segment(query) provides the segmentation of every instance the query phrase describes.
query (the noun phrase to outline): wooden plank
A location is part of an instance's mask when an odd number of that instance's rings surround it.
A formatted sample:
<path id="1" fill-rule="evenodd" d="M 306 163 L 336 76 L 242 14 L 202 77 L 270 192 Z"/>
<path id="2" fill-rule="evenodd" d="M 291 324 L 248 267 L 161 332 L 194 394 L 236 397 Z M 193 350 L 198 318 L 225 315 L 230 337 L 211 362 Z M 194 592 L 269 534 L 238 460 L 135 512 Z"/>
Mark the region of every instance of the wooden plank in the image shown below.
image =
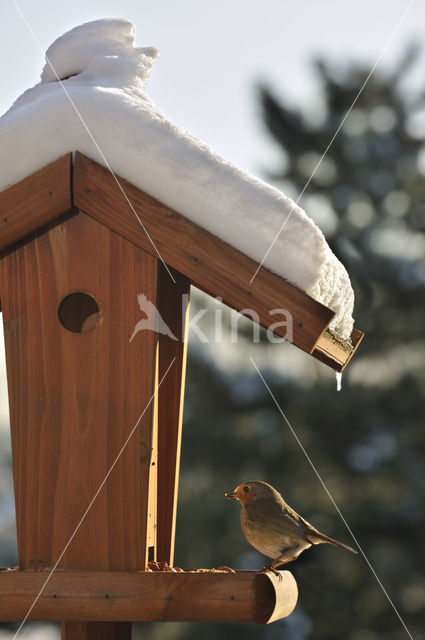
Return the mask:
<path id="1" fill-rule="evenodd" d="M 172 336 L 162 333 L 159 337 L 159 374 L 160 380 L 172 362 L 173 375 L 166 378 L 159 391 L 158 442 L 158 504 L 157 559 L 172 566 L 174 558 L 174 548 L 181 442 L 186 366 L 190 282 L 186 277 L 173 269 L 174 284 L 163 265 L 159 263 L 158 311 L 171 332 Z"/>
<path id="2" fill-rule="evenodd" d="M 60 571 L 53 574 L 30 614 L 29 620 L 55 620 L 59 619 L 92 621 L 100 619 L 106 621 L 209 621 L 266 623 L 290 614 L 296 605 L 298 593 L 295 579 L 289 571 L 281 571 L 281 581 L 270 573 L 259 573 L 252 571 L 240 571 L 233 573 L 195 572 L 76 572 Z M 18 620 L 23 618 L 46 579 L 48 572 L 0 572 L 0 620 Z"/>
<path id="3" fill-rule="evenodd" d="M 71 195 L 71 170 L 72 154 L 67 154 L 38 171 L 0 193 L 0 251 L 19 241 L 72 208 Z"/>
<path id="4" fill-rule="evenodd" d="M 59 564 L 63 568 L 108 570 L 145 569 L 147 546 L 148 481 L 152 449 L 153 406 L 148 405 L 154 386 L 157 340 L 154 331 L 142 331 L 132 343 L 129 338 L 140 315 L 137 294 L 143 291 L 149 299 L 156 300 L 157 260 L 84 214 L 78 214 L 1 258 L 2 300 L 11 425 L 19 562 L 21 569 L 51 567 L 58 559 L 142 412 L 146 410 L 134 435 L 129 442 Z M 93 329 L 82 333 L 71 332 L 59 322 L 58 310 L 61 300 L 72 291 L 89 293 L 98 302 L 99 314 Z"/>
<path id="5" fill-rule="evenodd" d="M 131 640 L 131 622 L 126 622 L 62 622 L 62 640 Z"/>
<path id="6" fill-rule="evenodd" d="M 332 333 L 328 330 L 320 337 L 312 354 L 317 359 L 331 367 L 337 371 L 343 371 L 352 358 L 360 344 L 364 336 L 362 332 L 354 328 L 351 335 L 351 343 L 344 341 Z"/>
<path id="7" fill-rule="evenodd" d="M 147 480 L 148 484 L 148 496 L 147 529 L 146 542 L 147 550 L 146 555 L 147 561 L 157 561 L 157 530 L 158 524 L 157 503 L 158 481 L 158 435 L 159 389 L 158 390 L 159 381 L 159 352 L 157 347 L 155 362 L 154 389 L 158 389 L 152 401 L 153 412 L 152 419 L 152 429 L 150 451 L 150 463 L 149 472 Z M 170 370 L 170 377 L 174 376 L 174 371 Z M 167 375 L 163 383 L 168 379 Z"/>
<path id="8" fill-rule="evenodd" d="M 255 622 L 258 624 L 267 624 L 288 616 L 294 610 L 298 596 L 298 589 L 295 579 L 289 571 L 279 571 L 280 577 L 275 574 L 268 572 L 258 572 L 256 575 L 256 591 Z"/>
<path id="9" fill-rule="evenodd" d="M 284 316 L 270 314 L 277 308 L 286 310 L 292 319 L 292 343 L 310 354 L 334 316 L 333 312 L 275 274 L 263 267 L 251 285 L 250 281 L 257 266 L 255 262 L 223 241 L 119 177 L 119 182 L 142 221 L 163 260 L 189 278 L 194 285 L 213 296 L 221 296 L 225 304 L 240 311 L 249 309 L 258 314 L 260 324 L 266 327 L 285 320 Z M 114 178 L 108 170 L 82 154 L 77 152 L 74 163 L 73 194 L 76 206 L 158 258 L 153 246 L 130 207 Z M 288 326 L 276 327 L 276 334 L 288 338 Z"/>

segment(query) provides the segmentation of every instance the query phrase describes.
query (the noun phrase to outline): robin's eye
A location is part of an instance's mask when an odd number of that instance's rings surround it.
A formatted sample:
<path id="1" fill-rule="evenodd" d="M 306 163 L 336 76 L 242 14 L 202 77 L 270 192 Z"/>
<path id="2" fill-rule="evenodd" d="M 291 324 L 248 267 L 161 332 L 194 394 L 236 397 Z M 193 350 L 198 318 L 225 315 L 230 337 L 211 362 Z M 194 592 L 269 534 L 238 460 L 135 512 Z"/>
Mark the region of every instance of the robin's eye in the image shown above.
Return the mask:
<path id="1" fill-rule="evenodd" d="M 246 494 L 249 490 L 249 486 L 247 485 L 243 487 L 243 490 Z"/>

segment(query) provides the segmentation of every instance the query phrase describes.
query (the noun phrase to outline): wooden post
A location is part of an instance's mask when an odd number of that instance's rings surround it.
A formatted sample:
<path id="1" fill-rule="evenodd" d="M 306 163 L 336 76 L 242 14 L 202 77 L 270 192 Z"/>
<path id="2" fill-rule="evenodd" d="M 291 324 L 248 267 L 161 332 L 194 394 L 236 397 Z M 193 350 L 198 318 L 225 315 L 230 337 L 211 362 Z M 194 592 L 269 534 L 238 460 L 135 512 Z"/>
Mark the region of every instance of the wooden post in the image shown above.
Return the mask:
<path id="1" fill-rule="evenodd" d="M 158 439 L 158 525 L 157 560 L 173 565 L 179 470 L 186 366 L 190 281 L 176 270 L 170 269 L 175 281 L 174 283 L 164 266 L 159 262 L 158 309 L 162 318 L 167 324 L 173 335 L 160 334 L 159 339 L 159 377 L 162 378 L 172 362 L 173 373 L 165 379 L 159 390 Z"/>
<path id="2" fill-rule="evenodd" d="M 134 326 L 142 316 L 136 297 L 143 292 L 149 300 L 156 300 L 158 275 L 157 260 L 81 212 L 8 253 L 2 260 L 2 300 L 9 393 L 20 570 L 48 568 L 58 563 L 58 568 L 102 570 L 145 570 L 148 549 L 149 481 L 153 451 L 155 404 L 152 400 L 157 366 L 157 337 L 154 331 L 141 331 L 129 342 Z M 104 626 L 65 623 L 62 637 L 94 640 L 106 632 Z M 111 625 L 108 638 L 130 639 L 130 625 Z M 118 460 L 118 454 L 139 419 L 140 423 Z M 110 475 L 91 506 L 91 502 L 113 465 Z"/>

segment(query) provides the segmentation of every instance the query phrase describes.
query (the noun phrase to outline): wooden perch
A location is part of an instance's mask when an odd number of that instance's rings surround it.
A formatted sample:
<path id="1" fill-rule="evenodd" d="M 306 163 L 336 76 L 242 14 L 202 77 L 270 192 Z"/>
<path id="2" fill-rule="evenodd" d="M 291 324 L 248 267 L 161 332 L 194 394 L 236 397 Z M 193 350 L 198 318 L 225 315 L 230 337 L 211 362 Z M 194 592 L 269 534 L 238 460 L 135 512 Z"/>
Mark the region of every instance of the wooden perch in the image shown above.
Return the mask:
<path id="1" fill-rule="evenodd" d="M 156 621 L 247 622 L 265 624 L 289 615 L 296 605 L 298 593 L 295 580 L 289 571 L 281 571 L 281 579 L 269 572 L 240 571 L 233 573 L 205 572 L 86 572 L 58 571 L 53 574 L 31 612 L 28 620 L 107 621 Z M 48 571 L 25 572 L 17 571 L 2 571 L 0 575 L 0 621 L 23 619 L 49 575 Z"/>

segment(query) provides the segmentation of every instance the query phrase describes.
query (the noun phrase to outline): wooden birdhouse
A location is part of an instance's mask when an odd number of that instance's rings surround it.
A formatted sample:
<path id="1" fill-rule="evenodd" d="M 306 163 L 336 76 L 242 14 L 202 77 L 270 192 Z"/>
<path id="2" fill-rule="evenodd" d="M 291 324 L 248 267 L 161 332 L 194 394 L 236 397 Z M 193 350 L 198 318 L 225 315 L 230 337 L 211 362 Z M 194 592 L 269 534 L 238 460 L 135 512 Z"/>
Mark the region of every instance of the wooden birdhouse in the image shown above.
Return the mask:
<path id="1" fill-rule="evenodd" d="M 345 367 L 363 336 L 354 329 L 351 344 L 336 339 L 327 329 L 334 313 L 264 267 L 250 285 L 256 265 L 250 258 L 130 184 L 79 153 L 66 155 L 0 194 L 0 289 L 6 352 L 18 542 L 19 569 L 0 572 L 0 620 L 62 620 L 62 637 L 67 640 L 130 639 L 130 621 L 211 621 L 268 622 L 291 613 L 298 597 L 295 581 L 287 570 L 278 578 L 271 573 L 249 572 L 145 571 L 149 560 L 173 565 L 173 558 L 186 354 L 185 316 L 182 312 L 182 297 L 187 301 L 191 284 L 216 297 L 236 310 L 254 309 L 264 326 L 270 325 L 268 311 L 278 303 L 293 315 L 293 344 L 339 371 Z M 140 332 L 134 328 L 145 315 L 148 303 L 154 305 L 168 330 L 161 331 L 155 324 Z"/>

